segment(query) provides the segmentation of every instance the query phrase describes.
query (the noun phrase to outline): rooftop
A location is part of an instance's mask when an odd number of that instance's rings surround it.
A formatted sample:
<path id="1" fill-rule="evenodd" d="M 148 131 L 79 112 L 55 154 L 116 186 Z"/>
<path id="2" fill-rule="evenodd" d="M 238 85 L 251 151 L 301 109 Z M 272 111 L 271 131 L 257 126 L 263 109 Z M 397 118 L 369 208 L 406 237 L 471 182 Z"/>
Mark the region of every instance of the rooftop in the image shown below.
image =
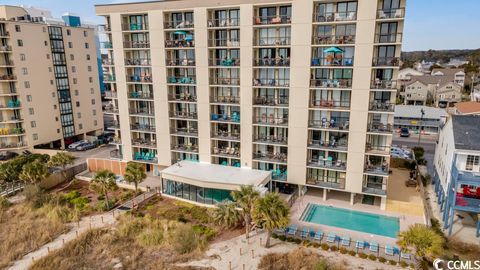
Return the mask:
<path id="1" fill-rule="evenodd" d="M 457 114 L 476 114 L 480 113 L 480 102 L 470 101 L 466 102 L 462 102 L 458 103 L 455 105 Z"/>
<path id="2" fill-rule="evenodd" d="M 441 108 L 437 108 L 425 106 L 405 105 L 396 105 L 395 108 L 395 117 L 410 118 L 416 118 L 420 119 L 421 117 L 421 112 L 422 108 L 424 110 L 425 114 L 423 118 L 426 119 L 438 119 L 445 118 L 449 115 L 448 114 L 446 110 Z"/>
<path id="3" fill-rule="evenodd" d="M 480 116 L 474 115 L 452 115 L 452 125 L 454 137 L 455 147 L 456 149 L 467 150 L 480 151 L 480 132 L 478 132 L 478 128 L 480 125 Z"/>

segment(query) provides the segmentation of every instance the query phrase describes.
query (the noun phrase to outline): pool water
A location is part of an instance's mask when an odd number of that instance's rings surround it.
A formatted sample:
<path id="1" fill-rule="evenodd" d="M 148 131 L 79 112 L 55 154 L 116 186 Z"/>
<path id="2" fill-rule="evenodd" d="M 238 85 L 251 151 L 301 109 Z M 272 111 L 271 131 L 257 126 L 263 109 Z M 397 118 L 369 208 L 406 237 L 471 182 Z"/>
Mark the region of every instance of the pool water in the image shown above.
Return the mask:
<path id="1" fill-rule="evenodd" d="M 314 204 L 308 204 L 300 219 L 304 221 L 352 230 L 389 237 L 396 238 L 400 228 L 399 219 L 395 217 L 391 217 L 339 208 Z"/>

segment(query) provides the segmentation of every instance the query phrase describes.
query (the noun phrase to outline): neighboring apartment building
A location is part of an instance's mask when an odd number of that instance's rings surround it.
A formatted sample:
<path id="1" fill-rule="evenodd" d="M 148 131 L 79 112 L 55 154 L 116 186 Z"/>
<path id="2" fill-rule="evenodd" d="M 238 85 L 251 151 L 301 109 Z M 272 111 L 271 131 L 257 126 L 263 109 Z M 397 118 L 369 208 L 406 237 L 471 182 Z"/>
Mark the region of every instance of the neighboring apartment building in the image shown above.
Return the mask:
<path id="1" fill-rule="evenodd" d="M 65 143 L 88 134 L 95 134 L 103 130 L 103 119 L 99 89 L 94 36 L 94 28 L 76 27 L 65 26 L 65 22 L 46 17 L 34 17 L 21 7 L 0 5 L 0 152 L 11 151 L 22 151 L 40 145 L 63 147 Z"/>
<path id="2" fill-rule="evenodd" d="M 472 115 L 452 115 L 440 132 L 436 148 L 434 161 L 435 171 L 434 179 L 437 201 L 440 206 L 445 229 L 449 228 L 449 234 L 452 233 L 453 226 L 467 226 L 468 222 L 453 222 L 458 219 L 457 215 L 471 215 L 476 222 L 476 227 L 471 225 L 471 232 L 476 231 L 476 236 L 480 237 L 480 220 L 475 218 L 480 212 L 480 143 L 480 134 L 477 129 L 480 125 L 480 116 Z M 467 233 L 466 228 L 461 228 L 462 233 Z"/>
<path id="3" fill-rule="evenodd" d="M 109 56 L 104 65 L 109 71 L 105 78 L 109 89 L 106 95 L 114 105 L 106 112 L 116 117 L 116 124 L 111 127 L 117 134 L 118 149 L 112 153 L 112 158 L 143 163 L 157 174 L 161 168 L 185 160 L 268 171 L 272 172 L 273 186 L 281 191 L 296 186 L 302 195 L 307 189 L 322 190 L 324 198 L 329 193 L 338 193 L 351 202 L 363 202 L 377 205 L 384 209 L 386 205 L 389 156 L 393 130 L 393 116 L 406 1 L 378 0 L 348 1 L 344 2 L 303 0 L 287 1 L 260 0 L 228 0 L 219 5 L 218 1 L 180 0 L 122 4 L 96 5 L 96 12 L 107 20 L 103 29 L 110 40 L 102 45 Z"/>
<path id="4" fill-rule="evenodd" d="M 443 81 L 446 82 L 453 82 L 462 86 L 462 88 L 465 84 L 466 75 L 464 71 L 464 69 L 458 68 L 436 68 L 432 69 L 431 74 L 432 76 L 443 77 Z"/>
<path id="5" fill-rule="evenodd" d="M 443 108 L 450 107 L 459 102 L 462 100 L 462 91 L 463 87 L 461 85 L 454 82 L 447 82 L 441 84 L 436 88 L 434 102 L 435 100 L 435 106 Z"/>
<path id="6" fill-rule="evenodd" d="M 404 93 L 404 104 L 407 105 L 419 105 L 423 106 L 426 105 L 430 93 L 428 85 L 419 80 L 418 80 L 407 83 L 406 86 L 405 84 L 403 95 Z"/>

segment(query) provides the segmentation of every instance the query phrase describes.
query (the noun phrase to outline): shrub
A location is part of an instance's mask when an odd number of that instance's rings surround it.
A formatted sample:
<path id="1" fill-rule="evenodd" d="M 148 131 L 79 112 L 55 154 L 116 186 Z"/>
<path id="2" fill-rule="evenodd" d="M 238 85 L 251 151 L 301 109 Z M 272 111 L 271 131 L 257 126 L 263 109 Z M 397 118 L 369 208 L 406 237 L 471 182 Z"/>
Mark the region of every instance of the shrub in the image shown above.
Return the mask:
<path id="1" fill-rule="evenodd" d="M 49 204 L 45 204 L 41 209 L 46 215 L 49 219 L 55 222 L 63 223 L 67 223 L 79 219 L 79 215 L 76 211 L 69 208 L 65 206 Z"/>
<path id="2" fill-rule="evenodd" d="M 335 252 L 336 250 L 337 252 L 338 248 L 337 246 L 332 246 L 331 245 L 330 250 Z"/>
<path id="3" fill-rule="evenodd" d="M 397 261 L 393 260 L 389 260 L 389 264 L 392 265 L 397 265 Z"/>
<path id="4" fill-rule="evenodd" d="M 348 254 L 352 256 L 356 256 L 356 252 L 352 250 L 350 250 L 349 249 Z"/>
<path id="5" fill-rule="evenodd" d="M 321 245 L 319 243 L 313 242 L 312 245 L 314 248 L 319 248 Z"/>
<path id="6" fill-rule="evenodd" d="M 416 265 L 413 263 L 411 263 L 409 264 L 410 268 L 415 269 Z"/>
<path id="7" fill-rule="evenodd" d="M 297 238 L 295 238 L 294 241 L 296 244 L 300 244 L 301 242 L 301 240 Z"/>
<path id="8" fill-rule="evenodd" d="M 78 190 L 74 190 L 64 195 L 65 200 L 69 201 L 69 202 L 74 199 L 78 198 L 82 195 L 81 194 Z"/>
<path id="9" fill-rule="evenodd" d="M 141 233 L 137 235 L 137 239 L 140 244 L 146 246 L 157 246 L 161 245 L 164 239 L 163 231 L 164 230 L 158 227 L 151 227 L 145 229 L 141 231 Z"/>
<path id="10" fill-rule="evenodd" d="M 33 207 L 38 208 L 42 206 L 45 203 L 50 200 L 50 196 L 44 191 L 39 187 L 34 185 L 26 185 L 24 189 L 23 194 L 25 197 L 26 202 L 30 204 Z"/>
<path id="11" fill-rule="evenodd" d="M 368 257 L 367 254 L 359 252 L 358 255 L 360 258 L 365 259 Z"/>
<path id="12" fill-rule="evenodd" d="M 367 256 L 369 257 L 368 258 L 373 261 L 376 261 L 377 257 L 375 255 L 371 254 Z"/>
<path id="13" fill-rule="evenodd" d="M 209 241 L 213 239 L 216 235 L 216 231 L 213 229 L 209 227 L 202 225 L 193 225 L 192 228 L 194 232 L 205 237 L 206 240 Z"/>
<path id="14" fill-rule="evenodd" d="M 286 240 L 288 242 L 294 242 L 294 238 L 292 237 L 287 237 Z"/>
<path id="15" fill-rule="evenodd" d="M 201 223 L 209 223 L 210 221 L 210 215 L 208 215 L 208 209 L 204 207 L 197 206 L 193 206 L 190 210 L 190 214 L 192 218 L 193 219 Z"/>
<path id="16" fill-rule="evenodd" d="M 387 261 L 384 257 L 378 257 L 379 262 L 384 263 Z"/>
<path id="17" fill-rule="evenodd" d="M 188 220 L 183 214 L 184 213 L 180 214 L 180 215 L 177 219 L 179 222 L 186 223 L 188 222 Z"/>
<path id="18" fill-rule="evenodd" d="M 342 247 L 339 249 L 340 253 L 345 254 L 349 251 L 344 247 Z"/>
<path id="19" fill-rule="evenodd" d="M 279 236 L 275 233 L 272 233 L 271 237 L 274 239 L 277 239 L 278 237 Z"/>
<path id="20" fill-rule="evenodd" d="M 111 199 L 110 198 L 108 206 L 105 200 L 104 200 L 97 202 L 96 207 L 97 210 L 103 212 L 108 211 L 112 208 L 113 208 L 116 202 L 115 200 Z"/>
<path id="21" fill-rule="evenodd" d="M 322 243 L 321 246 L 322 249 L 326 251 L 330 248 L 328 244 L 324 243 Z"/>
<path id="22" fill-rule="evenodd" d="M 424 155 L 424 151 L 425 152 L 423 147 L 413 147 L 412 149 L 415 155 L 415 157 L 417 160 L 418 161 L 421 157 L 422 159 Z"/>
<path id="23" fill-rule="evenodd" d="M 87 205 L 88 205 L 89 201 L 90 200 L 86 197 L 78 197 L 71 200 L 70 199 L 70 203 L 74 206 L 75 209 L 81 210 L 80 211 L 84 210 Z"/>
<path id="24" fill-rule="evenodd" d="M 195 233 L 191 226 L 184 224 L 179 224 L 175 229 L 171 231 L 170 240 L 171 244 L 178 253 L 183 254 L 191 252 L 198 248 L 206 246 L 205 238 L 200 236 Z"/>
<path id="25" fill-rule="evenodd" d="M 406 268 L 408 265 L 408 263 L 404 261 L 400 261 L 400 263 L 399 263 L 402 268 Z"/>
<path id="26" fill-rule="evenodd" d="M 286 240 L 286 236 L 284 235 L 279 235 L 278 238 L 279 240 L 284 241 Z"/>
<path id="27" fill-rule="evenodd" d="M 1 196 L 0 197 L 0 210 L 3 209 L 4 209 L 8 208 L 11 204 L 5 197 Z"/>

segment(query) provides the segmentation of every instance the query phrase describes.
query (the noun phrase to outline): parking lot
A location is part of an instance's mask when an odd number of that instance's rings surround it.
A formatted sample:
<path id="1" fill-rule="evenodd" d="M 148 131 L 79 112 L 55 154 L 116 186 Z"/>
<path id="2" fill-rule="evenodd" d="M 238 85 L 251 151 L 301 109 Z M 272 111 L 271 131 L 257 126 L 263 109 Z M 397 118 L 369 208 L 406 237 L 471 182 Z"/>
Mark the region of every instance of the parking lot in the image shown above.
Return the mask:
<path id="1" fill-rule="evenodd" d="M 102 145 L 96 148 L 84 151 L 70 151 L 71 154 L 76 157 L 75 163 L 77 164 L 80 163 L 85 162 L 87 158 L 94 158 L 92 157 L 101 158 L 106 158 L 110 157 L 110 153 L 111 151 L 116 149 L 115 146 L 106 144 L 108 145 Z"/>

